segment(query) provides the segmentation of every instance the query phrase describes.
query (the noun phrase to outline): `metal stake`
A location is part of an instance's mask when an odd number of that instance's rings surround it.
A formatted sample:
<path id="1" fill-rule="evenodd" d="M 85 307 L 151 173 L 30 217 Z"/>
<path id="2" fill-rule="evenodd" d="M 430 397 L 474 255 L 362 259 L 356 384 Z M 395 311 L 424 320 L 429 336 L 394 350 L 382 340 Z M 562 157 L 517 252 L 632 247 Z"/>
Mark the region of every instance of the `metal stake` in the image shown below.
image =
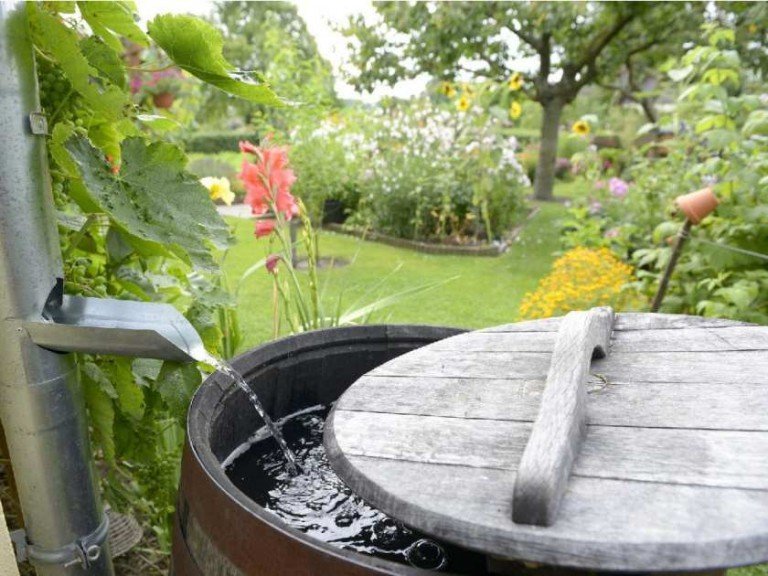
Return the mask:
<path id="1" fill-rule="evenodd" d="M 0 151 L 0 362 L 0 417 L 4 428 L 24 516 L 27 539 L 33 546 L 30 554 L 39 576 L 108 576 L 113 574 L 108 546 L 101 541 L 104 516 L 92 467 L 84 403 L 72 355 L 48 351 L 33 343 L 21 324 L 39 320 L 47 299 L 62 272 L 53 200 L 49 183 L 44 136 L 33 133 L 34 120 L 40 112 L 33 54 L 24 2 L 0 2 L 0 131 L 3 141 Z M 72 551 L 72 560 L 62 561 L 66 550 Z"/>

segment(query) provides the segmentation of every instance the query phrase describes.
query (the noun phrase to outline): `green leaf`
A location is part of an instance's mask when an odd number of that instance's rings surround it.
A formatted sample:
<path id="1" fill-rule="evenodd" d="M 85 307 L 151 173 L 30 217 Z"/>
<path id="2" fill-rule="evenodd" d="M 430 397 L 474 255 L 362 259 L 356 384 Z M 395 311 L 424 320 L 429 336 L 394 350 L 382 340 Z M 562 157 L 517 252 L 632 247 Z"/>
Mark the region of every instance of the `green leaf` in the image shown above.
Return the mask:
<path id="1" fill-rule="evenodd" d="M 116 399 L 118 398 L 118 394 L 110 379 L 98 365 L 91 361 L 87 361 L 82 364 L 82 373 L 84 382 L 89 382 L 101 389 L 109 398 Z"/>
<path id="2" fill-rule="evenodd" d="M 207 350 L 212 351 L 218 351 L 221 346 L 222 333 L 217 322 L 216 317 L 212 308 L 197 301 L 187 310 L 185 316 L 193 326 L 200 336 Z"/>
<path id="3" fill-rule="evenodd" d="M 201 375 L 196 365 L 191 363 L 183 364 L 172 362 L 165 362 L 157 378 L 157 390 L 167 405 L 172 414 L 181 422 L 185 420 L 188 407 L 192 397 L 202 381 Z"/>
<path id="4" fill-rule="evenodd" d="M 130 359 L 124 358 L 116 358 L 107 365 L 107 371 L 112 381 L 117 392 L 118 403 L 122 411 L 131 418 L 135 420 L 142 419 L 144 412 L 144 395 L 139 385 L 135 382 Z"/>
<path id="5" fill-rule="evenodd" d="M 137 115 L 137 119 L 153 129 L 159 131 L 175 130 L 181 128 L 181 124 L 174 120 L 160 115 L 140 114 Z"/>
<path id="6" fill-rule="evenodd" d="M 89 200 L 99 206 L 100 211 L 107 213 L 118 226 L 141 242 L 154 244 L 162 251 L 167 249 L 189 263 L 207 269 L 215 269 L 211 249 L 227 247 L 230 229 L 218 214 L 206 190 L 194 176 L 184 171 L 186 158 L 181 150 L 168 143 L 147 144 L 140 138 L 125 139 L 122 148 L 122 165 L 118 175 L 113 175 L 99 152 L 85 138 L 71 138 L 65 146 L 78 166 L 88 198 L 76 198 L 77 202 Z"/>
<path id="7" fill-rule="evenodd" d="M 94 382 L 86 379 L 83 386 L 86 405 L 90 418 L 90 422 L 93 430 L 96 442 L 101 446 L 105 459 L 109 462 L 114 462 L 115 456 L 115 449 L 113 425 L 115 416 L 113 403 L 109 396 Z"/>
<path id="8" fill-rule="evenodd" d="M 222 54 L 223 40 L 220 33 L 210 24 L 192 16 L 164 14 L 157 17 L 148 24 L 149 35 L 168 55 L 178 66 L 200 79 L 224 91 L 258 104 L 274 106 L 283 106 L 284 102 L 277 96 L 261 76 L 252 72 L 236 70 L 234 66 L 227 61 Z"/>
<path id="9" fill-rule="evenodd" d="M 678 82 L 683 80 L 690 75 L 693 70 L 693 66 L 689 65 L 682 68 L 672 69 L 667 72 L 668 75 L 673 82 Z"/>
<path id="10" fill-rule="evenodd" d="M 35 45 L 57 62 L 73 87 L 94 111 L 105 118 L 116 121 L 124 116 L 124 108 L 131 105 L 128 96 L 117 86 L 111 83 L 107 77 L 100 75 L 98 70 L 91 65 L 81 50 L 77 33 L 58 18 L 47 12 L 36 7 L 35 3 L 29 3 L 31 29 Z"/>
<path id="11" fill-rule="evenodd" d="M 81 14 L 93 31 L 116 51 L 122 54 L 123 48 L 118 36 L 122 36 L 142 46 L 149 46 L 149 41 L 146 35 L 136 23 L 134 15 L 135 11 L 135 6 L 133 2 L 119 1 L 101 2 L 84 1 L 76 2 Z"/>
<path id="12" fill-rule="evenodd" d="M 749 137 L 756 135 L 768 136 L 768 110 L 756 110 L 751 112 L 746 121 L 742 129 L 743 136 Z"/>
<path id="13" fill-rule="evenodd" d="M 114 84 L 124 90 L 126 86 L 125 67 L 122 60 L 118 54 L 101 40 L 93 36 L 88 36 L 80 41 L 80 49 L 90 64 L 110 80 Z"/>
<path id="14" fill-rule="evenodd" d="M 158 377 L 163 365 L 163 361 L 155 359 L 148 359 L 140 358 L 132 360 L 132 371 L 137 383 L 141 386 L 147 387 L 151 387 Z"/>

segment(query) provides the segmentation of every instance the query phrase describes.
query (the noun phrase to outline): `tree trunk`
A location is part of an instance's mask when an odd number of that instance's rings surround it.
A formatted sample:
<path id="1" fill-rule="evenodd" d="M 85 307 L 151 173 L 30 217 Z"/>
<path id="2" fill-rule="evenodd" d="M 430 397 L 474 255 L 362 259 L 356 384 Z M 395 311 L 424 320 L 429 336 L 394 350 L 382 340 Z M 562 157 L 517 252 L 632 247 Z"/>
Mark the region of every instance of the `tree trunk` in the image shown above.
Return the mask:
<path id="1" fill-rule="evenodd" d="M 559 131 L 559 123 L 564 104 L 563 100 L 554 98 L 542 103 L 543 113 L 539 155 L 536 170 L 534 186 L 534 195 L 537 200 L 552 200 L 555 175 L 555 168 Z"/>

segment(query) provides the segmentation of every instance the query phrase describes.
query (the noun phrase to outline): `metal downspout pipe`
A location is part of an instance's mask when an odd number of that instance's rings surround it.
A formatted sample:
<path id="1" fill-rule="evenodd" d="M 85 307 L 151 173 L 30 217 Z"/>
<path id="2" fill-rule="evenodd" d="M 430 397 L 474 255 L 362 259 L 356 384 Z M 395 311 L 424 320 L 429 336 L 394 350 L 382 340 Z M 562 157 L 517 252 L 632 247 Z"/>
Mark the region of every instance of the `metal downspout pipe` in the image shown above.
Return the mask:
<path id="1" fill-rule="evenodd" d="M 82 391 L 76 377 L 73 355 L 47 351 L 32 342 L 22 323 L 39 320 L 47 299 L 62 271 L 54 206 L 49 181 L 44 136 L 33 134 L 30 113 L 40 111 L 33 55 L 24 3 L 3 1 L 0 5 L 0 362 L 0 418 L 5 432 L 26 525 L 29 552 L 39 576 L 108 576 L 113 574 L 108 545 L 95 546 L 105 532 L 104 514 L 93 469 Z"/>

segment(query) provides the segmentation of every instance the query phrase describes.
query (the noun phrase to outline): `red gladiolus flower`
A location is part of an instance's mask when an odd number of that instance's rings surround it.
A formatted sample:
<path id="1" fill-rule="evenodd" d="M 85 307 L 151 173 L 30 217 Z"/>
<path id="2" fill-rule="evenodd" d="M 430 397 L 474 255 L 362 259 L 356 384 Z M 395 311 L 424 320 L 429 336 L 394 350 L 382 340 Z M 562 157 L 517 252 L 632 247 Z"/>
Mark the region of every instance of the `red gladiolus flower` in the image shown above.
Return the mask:
<path id="1" fill-rule="evenodd" d="M 239 144 L 240 150 L 244 153 L 257 154 L 257 148 L 251 143 L 247 141 L 240 141 Z"/>
<path id="2" fill-rule="evenodd" d="M 276 220 L 257 220 L 255 226 L 255 234 L 257 238 L 259 238 L 270 235 L 274 231 L 276 224 Z"/>
<path id="3" fill-rule="evenodd" d="M 246 141 L 242 141 L 239 145 L 242 152 L 255 155 L 255 161 L 243 160 L 239 177 L 246 189 L 245 203 L 250 205 L 254 215 L 263 215 L 273 208 L 277 213 L 282 213 L 287 220 L 298 214 L 298 206 L 295 199 L 289 191 L 296 180 L 294 172 L 288 166 L 287 147 L 257 147 Z M 274 222 L 268 233 L 268 226 L 257 223 L 256 236 L 260 237 L 269 234 L 274 227 Z"/>
<path id="4" fill-rule="evenodd" d="M 272 274 L 276 274 L 277 270 L 277 266 L 280 260 L 281 260 L 281 256 L 277 254 L 270 254 L 266 259 L 266 268 L 267 272 Z"/>

